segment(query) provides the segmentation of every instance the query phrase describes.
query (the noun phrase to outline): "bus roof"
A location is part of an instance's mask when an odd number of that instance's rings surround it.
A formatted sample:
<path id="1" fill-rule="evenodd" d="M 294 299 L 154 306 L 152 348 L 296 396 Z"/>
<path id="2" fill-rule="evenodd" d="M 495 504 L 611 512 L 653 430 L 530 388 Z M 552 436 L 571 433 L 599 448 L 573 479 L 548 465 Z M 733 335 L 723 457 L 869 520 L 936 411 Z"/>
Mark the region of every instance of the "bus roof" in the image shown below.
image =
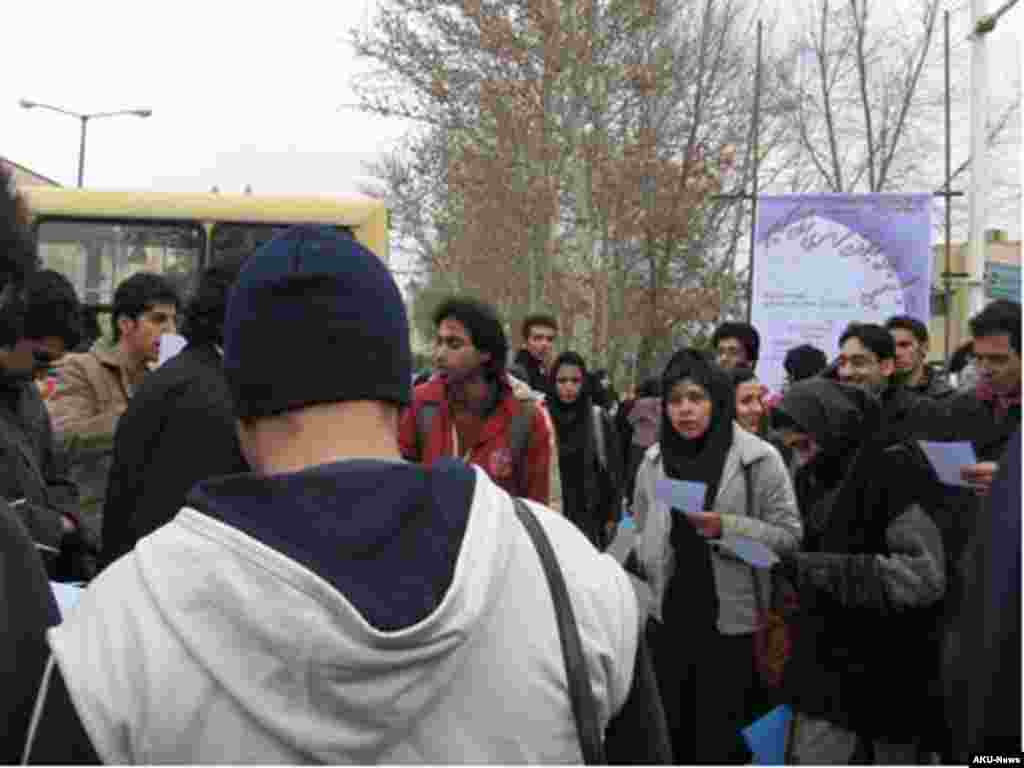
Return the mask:
<path id="1" fill-rule="evenodd" d="M 208 193 L 172 193 L 141 191 L 106 191 L 70 188 L 25 187 L 20 190 L 26 199 L 33 217 L 64 216 L 75 218 L 98 219 L 182 220 L 280 224 L 325 223 L 352 227 L 357 237 L 387 263 L 387 209 L 384 201 L 360 195 L 333 198 L 324 196 L 273 196 Z"/>

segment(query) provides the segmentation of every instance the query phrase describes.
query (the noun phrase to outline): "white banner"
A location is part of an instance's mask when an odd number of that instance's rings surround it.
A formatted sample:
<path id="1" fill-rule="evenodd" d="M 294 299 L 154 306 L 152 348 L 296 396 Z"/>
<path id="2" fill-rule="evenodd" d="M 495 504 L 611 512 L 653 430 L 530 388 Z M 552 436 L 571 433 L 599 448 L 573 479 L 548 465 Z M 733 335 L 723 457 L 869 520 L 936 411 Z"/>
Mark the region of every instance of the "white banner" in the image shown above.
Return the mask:
<path id="1" fill-rule="evenodd" d="M 785 375 L 783 360 L 788 349 L 808 343 L 823 350 L 831 362 L 838 353 L 838 338 L 850 322 L 884 323 L 892 315 L 907 314 L 928 324 L 932 263 L 930 220 L 931 195 L 874 194 L 870 195 L 804 195 L 759 197 L 751 321 L 761 335 L 762 345 L 757 370 L 758 378 L 774 392 L 781 390 Z"/>

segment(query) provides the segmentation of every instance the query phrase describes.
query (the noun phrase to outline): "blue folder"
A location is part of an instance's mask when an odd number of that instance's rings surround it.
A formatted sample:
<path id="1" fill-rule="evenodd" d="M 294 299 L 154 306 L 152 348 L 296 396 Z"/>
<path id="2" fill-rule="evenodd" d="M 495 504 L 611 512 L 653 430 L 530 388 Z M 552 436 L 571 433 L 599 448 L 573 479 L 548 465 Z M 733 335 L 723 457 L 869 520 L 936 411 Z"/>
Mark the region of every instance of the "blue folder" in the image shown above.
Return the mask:
<path id="1" fill-rule="evenodd" d="M 741 731 L 744 738 L 753 755 L 753 765 L 783 765 L 785 761 L 786 743 L 793 711 L 787 706 L 783 705 L 774 709 Z"/>

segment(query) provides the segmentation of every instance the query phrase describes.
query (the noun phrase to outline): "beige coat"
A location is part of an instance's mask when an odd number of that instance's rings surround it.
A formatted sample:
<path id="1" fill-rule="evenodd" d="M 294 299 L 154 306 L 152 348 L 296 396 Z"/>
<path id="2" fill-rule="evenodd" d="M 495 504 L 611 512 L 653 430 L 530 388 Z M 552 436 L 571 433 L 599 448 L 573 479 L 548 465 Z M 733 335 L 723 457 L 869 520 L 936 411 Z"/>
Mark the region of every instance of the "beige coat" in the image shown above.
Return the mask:
<path id="1" fill-rule="evenodd" d="M 58 384 L 53 396 L 47 402 L 55 432 L 64 437 L 73 435 L 86 441 L 112 439 L 120 415 L 126 410 L 129 399 L 141 383 L 146 371 L 144 366 L 140 368 L 129 361 L 119 346 L 100 340 L 86 353 L 69 354 L 58 364 Z"/>
<path id="2" fill-rule="evenodd" d="M 58 366 L 58 385 L 54 395 L 46 401 L 59 447 L 63 454 L 69 475 L 79 488 L 81 516 L 93 542 L 100 542 L 102 526 L 102 513 L 113 452 L 114 436 L 118 421 L 146 373 L 146 368 L 134 366 L 118 348 L 100 339 L 88 352 L 67 355 Z"/>

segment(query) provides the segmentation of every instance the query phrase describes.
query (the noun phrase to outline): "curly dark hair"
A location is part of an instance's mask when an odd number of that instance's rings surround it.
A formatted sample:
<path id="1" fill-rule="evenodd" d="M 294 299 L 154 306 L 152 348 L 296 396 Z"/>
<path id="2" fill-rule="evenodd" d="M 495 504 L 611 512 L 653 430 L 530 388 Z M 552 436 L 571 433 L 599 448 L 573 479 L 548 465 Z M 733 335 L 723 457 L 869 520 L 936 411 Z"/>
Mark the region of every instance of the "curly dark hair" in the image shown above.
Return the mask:
<path id="1" fill-rule="evenodd" d="M 433 315 L 432 320 L 436 329 L 445 319 L 457 320 L 466 328 L 475 347 L 479 350 L 491 354 L 491 359 L 486 368 L 495 374 L 499 374 L 505 370 L 509 348 L 507 338 L 496 310 L 490 305 L 476 299 L 465 297 L 450 297 L 442 302 Z"/>

